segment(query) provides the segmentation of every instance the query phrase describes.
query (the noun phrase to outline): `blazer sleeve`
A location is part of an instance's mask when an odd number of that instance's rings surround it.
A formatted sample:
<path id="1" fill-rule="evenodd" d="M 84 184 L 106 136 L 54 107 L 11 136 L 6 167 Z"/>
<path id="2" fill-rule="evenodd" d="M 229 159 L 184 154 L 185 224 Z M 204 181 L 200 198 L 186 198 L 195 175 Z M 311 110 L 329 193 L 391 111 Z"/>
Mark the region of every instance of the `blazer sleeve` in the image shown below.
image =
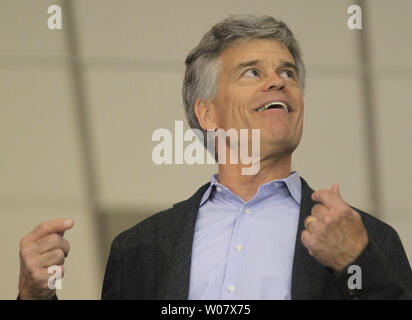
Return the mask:
<path id="1" fill-rule="evenodd" d="M 49 300 L 58 300 L 58 299 L 57 295 L 55 295 Z M 16 299 L 17 300 L 22 300 L 19 294 Z"/>
<path id="2" fill-rule="evenodd" d="M 121 299 L 121 290 L 120 292 L 122 273 L 122 265 L 120 247 L 120 242 L 118 238 L 115 238 L 112 243 L 108 260 L 105 273 L 102 289 L 101 300 L 110 300 Z"/>
<path id="3" fill-rule="evenodd" d="M 333 275 L 334 281 L 346 299 L 412 299 L 412 271 L 402 244 L 397 233 L 391 226 L 380 246 L 379 246 L 370 238 L 367 245 L 355 261 L 341 271 Z M 351 265 L 356 265 L 360 267 L 361 273 L 361 288 L 353 289 L 349 289 L 348 282 L 353 273 L 349 273 L 348 268 Z"/>

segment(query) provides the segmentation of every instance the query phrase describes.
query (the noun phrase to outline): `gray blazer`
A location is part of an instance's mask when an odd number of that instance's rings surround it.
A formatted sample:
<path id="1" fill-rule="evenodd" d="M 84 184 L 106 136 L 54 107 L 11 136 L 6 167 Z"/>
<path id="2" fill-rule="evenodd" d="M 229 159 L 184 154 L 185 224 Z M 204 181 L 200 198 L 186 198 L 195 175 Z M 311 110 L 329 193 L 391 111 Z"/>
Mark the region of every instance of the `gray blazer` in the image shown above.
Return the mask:
<path id="1" fill-rule="evenodd" d="M 176 204 L 171 208 L 156 214 L 120 234 L 113 240 L 103 282 L 102 299 L 162 299 L 179 300 L 188 299 L 192 246 L 195 225 L 200 201 L 209 184 L 204 185 L 190 198 Z M 369 243 L 353 264 L 362 267 L 362 289 L 349 289 L 347 282 L 351 275 L 346 268 L 337 273 L 322 265 L 310 256 L 300 240 L 301 233 L 304 229 L 304 220 L 311 212 L 314 203 L 311 199 L 312 190 L 302 177 L 302 197 L 292 273 L 292 299 L 412 299 L 412 271 L 398 234 L 393 228 L 370 215 L 355 208 L 360 214 L 369 236 Z"/>

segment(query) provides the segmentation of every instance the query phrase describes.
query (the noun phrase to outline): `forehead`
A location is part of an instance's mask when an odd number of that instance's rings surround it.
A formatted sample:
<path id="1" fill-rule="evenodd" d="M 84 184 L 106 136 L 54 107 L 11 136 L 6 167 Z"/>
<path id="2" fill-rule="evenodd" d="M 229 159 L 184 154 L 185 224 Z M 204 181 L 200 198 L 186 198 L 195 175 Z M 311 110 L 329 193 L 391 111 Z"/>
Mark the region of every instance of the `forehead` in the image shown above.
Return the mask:
<path id="1" fill-rule="evenodd" d="M 239 63 L 251 60 L 266 60 L 269 62 L 275 62 L 278 60 L 294 62 L 294 59 L 287 47 L 282 42 L 272 39 L 255 39 L 251 40 L 244 40 L 236 42 L 222 52 L 220 58 L 225 69 L 229 68 L 230 69 L 235 67 Z"/>

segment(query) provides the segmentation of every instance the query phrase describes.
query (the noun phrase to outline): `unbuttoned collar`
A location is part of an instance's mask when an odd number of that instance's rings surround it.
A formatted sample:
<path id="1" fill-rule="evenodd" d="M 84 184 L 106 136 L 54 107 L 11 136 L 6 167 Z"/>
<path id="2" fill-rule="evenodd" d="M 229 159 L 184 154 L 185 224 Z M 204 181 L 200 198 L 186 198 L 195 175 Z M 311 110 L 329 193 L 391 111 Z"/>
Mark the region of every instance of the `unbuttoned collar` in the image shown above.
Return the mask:
<path id="1" fill-rule="evenodd" d="M 273 196 L 275 194 L 281 198 L 285 193 L 291 195 L 296 202 L 300 205 L 301 201 L 301 181 L 299 173 L 297 171 L 293 171 L 288 177 L 281 179 L 274 180 L 266 183 L 260 186 L 256 194 L 248 203 L 251 203 L 265 197 L 269 196 Z M 214 174 L 211 178 L 210 184 L 208 188 L 205 192 L 201 200 L 199 207 L 201 207 L 208 199 L 216 194 L 221 194 L 227 197 L 236 198 L 241 202 L 244 202 L 239 197 L 231 192 L 227 187 L 223 185 L 218 182 L 218 174 Z"/>

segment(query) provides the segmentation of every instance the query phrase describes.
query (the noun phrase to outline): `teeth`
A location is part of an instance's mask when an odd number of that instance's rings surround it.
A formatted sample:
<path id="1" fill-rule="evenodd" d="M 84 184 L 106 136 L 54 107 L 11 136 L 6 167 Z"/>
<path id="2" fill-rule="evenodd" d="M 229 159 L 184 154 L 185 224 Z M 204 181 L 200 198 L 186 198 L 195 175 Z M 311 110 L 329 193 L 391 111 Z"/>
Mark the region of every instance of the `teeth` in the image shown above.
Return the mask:
<path id="1" fill-rule="evenodd" d="M 270 103 L 269 103 L 262 107 L 257 110 L 259 112 L 263 111 L 269 108 L 270 106 L 275 105 L 281 106 L 283 110 L 286 110 L 284 111 L 288 112 L 288 108 L 287 105 L 281 102 L 272 102 Z"/>

